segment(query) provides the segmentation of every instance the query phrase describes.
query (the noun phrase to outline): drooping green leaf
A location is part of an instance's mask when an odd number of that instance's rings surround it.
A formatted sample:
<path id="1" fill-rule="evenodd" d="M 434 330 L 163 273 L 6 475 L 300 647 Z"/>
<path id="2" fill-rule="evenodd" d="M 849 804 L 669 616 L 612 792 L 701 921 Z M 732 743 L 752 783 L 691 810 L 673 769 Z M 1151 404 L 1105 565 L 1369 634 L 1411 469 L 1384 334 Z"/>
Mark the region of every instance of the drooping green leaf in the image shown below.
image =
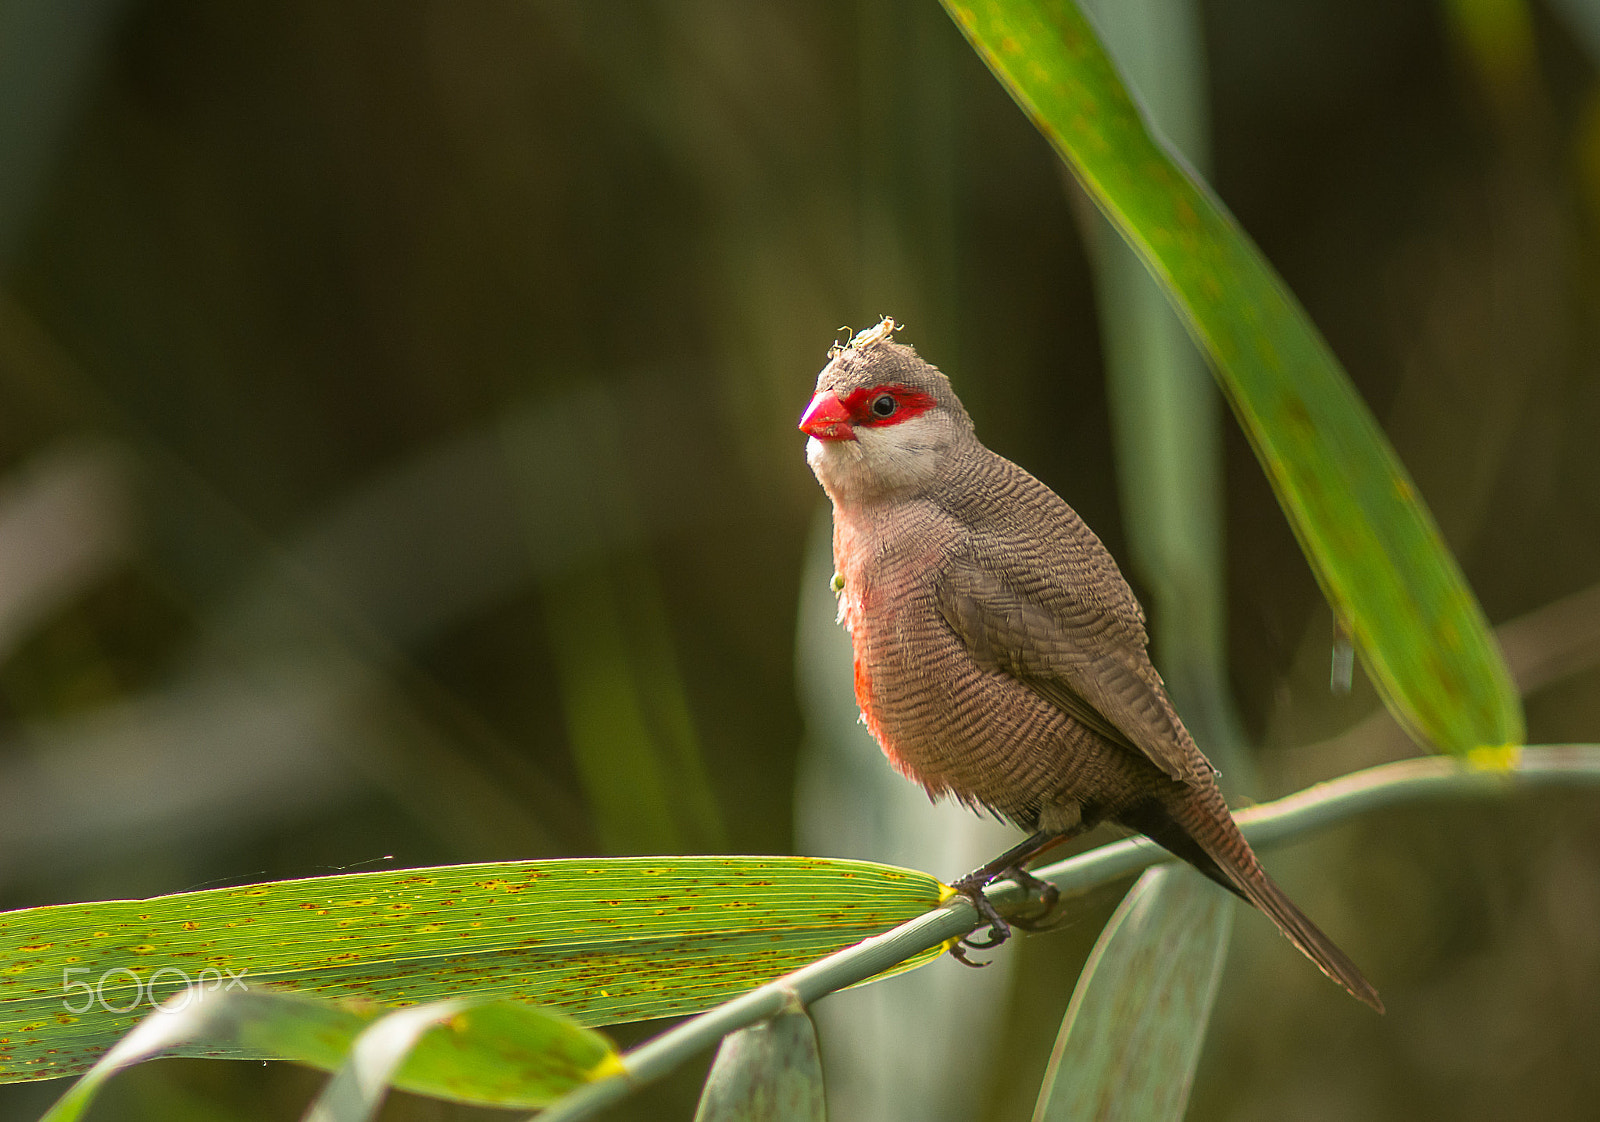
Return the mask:
<path id="1" fill-rule="evenodd" d="M 387 1016 L 379 1007 L 264 989 L 179 994 L 146 1017 L 76 1081 L 40 1122 L 76 1122 L 111 1077 L 128 1066 L 160 1056 L 199 1055 L 273 1056 L 339 1072 L 307 1116 L 320 1122 L 345 1122 L 369 1116 L 389 1083 L 415 1092 L 473 1103 L 511 1107 L 541 1107 L 585 1082 L 610 1073 L 619 1061 L 603 1036 L 549 1011 L 502 1000 L 465 999 L 414 1007 Z"/>
<path id="2" fill-rule="evenodd" d="M 470 1003 L 458 1000 L 447 1000 L 401 1009 L 387 1014 L 368 1024 L 354 1041 L 345 1060 L 306 1113 L 304 1122 L 368 1122 L 381 1105 L 398 1069 L 428 1032 L 462 1013 Z"/>
<path id="3" fill-rule="evenodd" d="M 707 1079 L 694 1122 L 825 1122 L 823 1079 L 814 1026 L 805 1010 L 796 1009 L 725 1037 Z"/>
<path id="4" fill-rule="evenodd" d="M 964 34 L 1166 290 L 1208 357 L 1282 504 L 1323 589 L 1348 625 L 1375 685 L 1403 726 L 1440 749 L 1455 752 L 1522 741 L 1521 704 L 1478 605 L 1404 470 L 1326 344 L 1261 253 L 1207 188 L 1173 158 L 1145 122 L 1087 21 L 1070 0 L 943 0 Z"/>
<path id="5" fill-rule="evenodd" d="M 1146 871 L 1125 898 L 1102 933 L 1080 977 L 1047 1068 L 1034 1122 L 1069 1122 L 1091 1118 L 1139 1119 L 1151 1122 L 1178 1122 L 1183 1116 L 1226 954 L 1233 913 L 1231 896 L 1185 866 L 1167 865 Z"/>
<path id="6" fill-rule="evenodd" d="M 940 901 L 941 887 L 928 875 L 865 862 L 783 857 L 665 857 L 535 861 L 361 873 L 188 893 L 145 900 L 60 905 L 0 913 L 0 1082 L 52 1077 L 83 1071 L 157 1002 L 188 988 L 234 992 L 267 985 L 394 1006 L 472 995 L 521 999 L 596 1024 L 696 1012 L 929 910 Z M 938 956 L 936 948 L 903 965 L 905 970 Z"/>
<path id="7" fill-rule="evenodd" d="M 385 1084 L 442 1098 L 507 1106 L 534 1107 L 546 1105 L 583 1083 L 611 1073 L 620 1062 L 606 1038 L 550 1010 L 502 999 L 470 998 L 441 1001 L 388 1013 L 371 1022 L 354 1041 L 343 1063 L 307 1115 L 307 1122 L 355 1122 L 370 1118 L 381 1104 Z"/>

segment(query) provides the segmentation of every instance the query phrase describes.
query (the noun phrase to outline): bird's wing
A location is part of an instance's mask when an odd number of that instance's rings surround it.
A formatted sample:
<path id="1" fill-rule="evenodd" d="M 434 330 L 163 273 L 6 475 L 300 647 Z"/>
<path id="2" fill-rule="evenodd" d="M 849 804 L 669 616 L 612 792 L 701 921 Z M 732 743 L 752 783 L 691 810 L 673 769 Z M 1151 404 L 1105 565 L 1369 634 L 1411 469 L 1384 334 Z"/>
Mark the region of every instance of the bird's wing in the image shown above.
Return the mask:
<path id="1" fill-rule="evenodd" d="M 1033 587 L 1022 576 L 959 554 L 950 558 L 937 579 L 940 614 L 980 665 L 1011 675 L 1095 733 L 1142 755 L 1174 779 L 1186 781 L 1211 772 L 1175 712 L 1146 653 L 1142 614 L 1130 614 L 1119 601 L 1112 605 L 1083 600 L 1059 582 L 1046 589 Z"/>

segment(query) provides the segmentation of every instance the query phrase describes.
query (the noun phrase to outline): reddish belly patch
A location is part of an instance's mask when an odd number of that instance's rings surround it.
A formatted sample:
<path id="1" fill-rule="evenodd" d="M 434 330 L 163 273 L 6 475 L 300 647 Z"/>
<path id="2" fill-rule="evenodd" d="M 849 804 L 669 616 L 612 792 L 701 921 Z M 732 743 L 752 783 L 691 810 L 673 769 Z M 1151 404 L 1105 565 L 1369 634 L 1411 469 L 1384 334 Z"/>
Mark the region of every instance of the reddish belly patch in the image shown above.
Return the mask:
<path id="1" fill-rule="evenodd" d="M 916 773 L 897 750 L 891 738 L 886 734 L 874 704 L 873 688 L 870 673 L 860 656 L 854 659 L 854 681 L 856 698 L 866 727 L 877 742 L 887 758 L 896 771 L 915 780 L 919 778 Z"/>

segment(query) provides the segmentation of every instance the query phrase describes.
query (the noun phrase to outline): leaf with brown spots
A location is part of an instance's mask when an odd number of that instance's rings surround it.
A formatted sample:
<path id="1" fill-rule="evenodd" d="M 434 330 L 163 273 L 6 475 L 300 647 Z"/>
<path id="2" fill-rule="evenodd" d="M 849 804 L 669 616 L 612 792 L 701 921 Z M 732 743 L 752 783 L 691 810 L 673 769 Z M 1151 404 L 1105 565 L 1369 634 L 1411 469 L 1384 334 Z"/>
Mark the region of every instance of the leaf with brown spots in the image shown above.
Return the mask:
<path id="1" fill-rule="evenodd" d="M 67 904 L 0 913 L 0 1082 L 56 1077 L 83 1071 L 158 1002 L 192 984 L 225 990 L 269 986 L 396 1007 L 471 994 L 535 1003 L 589 1025 L 695 1013 L 929 910 L 941 901 L 939 882 L 924 874 L 871 863 L 794 857 L 665 857 L 534 861 L 360 873 L 178 894 L 149 900 Z M 938 955 L 935 949 L 901 966 L 907 970 Z"/>

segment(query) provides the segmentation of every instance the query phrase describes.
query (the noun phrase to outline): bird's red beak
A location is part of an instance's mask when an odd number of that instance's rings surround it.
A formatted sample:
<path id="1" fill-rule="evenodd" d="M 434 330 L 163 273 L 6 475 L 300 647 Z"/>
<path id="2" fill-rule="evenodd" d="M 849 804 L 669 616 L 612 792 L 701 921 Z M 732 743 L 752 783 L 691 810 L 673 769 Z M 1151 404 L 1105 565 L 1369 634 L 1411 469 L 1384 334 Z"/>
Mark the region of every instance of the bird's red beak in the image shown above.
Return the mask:
<path id="1" fill-rule="evenodd" d="M 799 423 L 799 429 L 808 435 L 823 440 L 856 440 L 850 421 L 850 415 L 844 404 L 833 391 L 822 391 L 815 396 L 806 409 Z"/>

